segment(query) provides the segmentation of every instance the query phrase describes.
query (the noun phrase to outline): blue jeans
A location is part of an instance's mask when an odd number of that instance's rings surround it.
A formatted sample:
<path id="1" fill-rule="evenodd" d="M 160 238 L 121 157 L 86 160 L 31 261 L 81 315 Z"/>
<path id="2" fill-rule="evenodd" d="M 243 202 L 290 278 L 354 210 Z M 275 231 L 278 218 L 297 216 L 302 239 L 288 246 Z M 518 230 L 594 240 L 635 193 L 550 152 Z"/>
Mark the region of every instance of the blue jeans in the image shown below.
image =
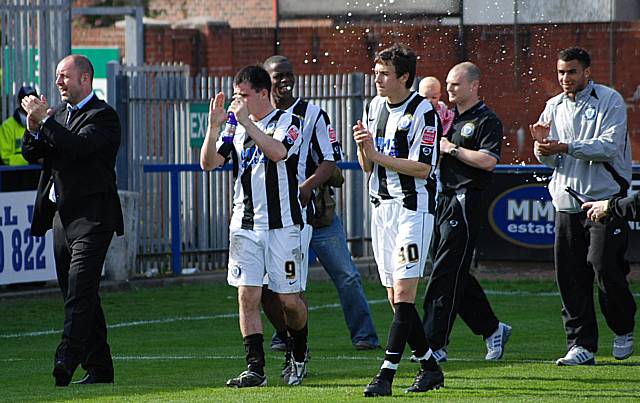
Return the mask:
<path id="1" fill-rule="evenodd" d="M 314 228 L 310 246 L 336 286 L 346 323 L 350 331 L 351 340 L 353 344 L 363 341 L 375 346 L 379 345 L 378 339 L 366 297 L 363 289 L 360 275 L 351 258 L 342 224 L 338 216 L 334 215 L 332 224 L 322 228 Z"/>

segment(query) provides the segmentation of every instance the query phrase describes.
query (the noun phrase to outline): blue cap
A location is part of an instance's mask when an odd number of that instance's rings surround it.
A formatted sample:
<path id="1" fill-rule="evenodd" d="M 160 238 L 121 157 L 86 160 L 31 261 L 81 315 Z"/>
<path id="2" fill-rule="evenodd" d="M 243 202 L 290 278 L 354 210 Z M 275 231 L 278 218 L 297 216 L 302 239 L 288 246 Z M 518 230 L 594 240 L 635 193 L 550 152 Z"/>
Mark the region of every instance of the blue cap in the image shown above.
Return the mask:
<path id="1" fill-rule="evenodd" d="M 31 95 L 38 96 L 38 94 L 34 87 L 30 86 L 23 86 L 19 89 L 17 97 L 18 103 L 20 103 L 24 97 Z"/>

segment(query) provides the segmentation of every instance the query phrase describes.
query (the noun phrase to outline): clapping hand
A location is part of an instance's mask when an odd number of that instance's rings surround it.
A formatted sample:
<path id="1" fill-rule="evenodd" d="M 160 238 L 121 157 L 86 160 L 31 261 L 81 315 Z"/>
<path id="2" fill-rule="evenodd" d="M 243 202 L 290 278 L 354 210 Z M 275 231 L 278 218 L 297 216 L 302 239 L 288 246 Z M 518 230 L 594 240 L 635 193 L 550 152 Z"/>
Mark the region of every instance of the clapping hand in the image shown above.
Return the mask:
<path id="1" fill-rule="evenodd" d="M 531 135 L 532 135 L 533 139 L 539 143 L 544 143 L 548 141 L 548 137 L 550 133 L 550 129 L 551 123 L 549 122 L 540 122 L 540 121 L 533 124 L 529 125 Z"/>
<path id="2" fill-rule="evenodd" d="M 221 92 L 218 92 L 215 97 L 210 100 L 209 116 L 208 117 L 210 126 L 215 127 L 220 127 L 225 122 L 227 118 L 227 114 L 224 108 L 225 95 Z"/>
<path id="3" fill-rule="evenodd" d="M 373 143 L 373 139 L 372 135 L 363 124 L 361 120 L 358 120 L 356 125 L 353 126 L 353 136 L 355 141 L 359 148 L 363 153 L 366 158 L 370 158 L 371 155 L 375 152 L 375 148 Z"/>
<path id="4" fill-rule="evenodd" d="M 34 132 L 38 130 L 40 121 L 53 114 L 53 110 L 48 105 L 45 97 L 43 94 L 40 99 L 33 95 L 22 98 L 21 106 L 27 113 L 27 130 Z"/>

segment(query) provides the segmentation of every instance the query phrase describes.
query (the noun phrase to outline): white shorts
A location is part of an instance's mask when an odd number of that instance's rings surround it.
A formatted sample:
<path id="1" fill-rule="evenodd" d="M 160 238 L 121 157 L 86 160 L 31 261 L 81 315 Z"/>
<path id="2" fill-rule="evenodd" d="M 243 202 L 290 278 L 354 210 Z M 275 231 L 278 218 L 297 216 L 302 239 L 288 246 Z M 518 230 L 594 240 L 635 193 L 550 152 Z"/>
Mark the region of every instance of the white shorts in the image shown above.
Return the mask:
<path id="1" fill-rule="evenodd" d="M 300 266 L 301 267 L 300 272 L 302 288 L 302 292 L 306 290 L 307 281 L 308 277 L 309 257 L 309 251 L 310 243 L 312 236 L 313 227 L 310 225 L 305 225 L 301 232 L 302 258 Z M 263 279 L 263 285 L 269 286 L 269 276 L 266 272 Z"/>
<path id="2" fill-rule="evenodd" d="M 306 290 L 309 268 L 309 248 L 313 233 L 313 227 L 306 223 L 301 231 L 301 240 L 303 252 L 301 266 L 301 275 L 302 287 L 303 287 L 302 291 Z"/>
<path id="3" fill-rule="evenodd" d="M 307 274 L 304 270 L 302 263 L 303 250 L 301 232 L 299 226 L 295 225 L 279 229 L 263 230 L 230 229 L 230 236 L 228 274 L 227 278 L 228 284 L 235 287 L 242 286 L 254 286 L 261 287 L 266 273 L 268 276 L 268 286 L 274 292 L 284 294 L 298 293 L 304 290 Z"/>
<path id="4" fill-rule="evenodd" d="M 404 208 L 400 203 L 393 201 L 387 201 L 372 209 L 371 231 L 373 251 L 382 285 L 386 287 L 393 287 L 394 280 L 422 277 L 427 259 L 428 249 L 433 231 L 434 219 L 433 215 L 425 212 L 417 212 Z"/>

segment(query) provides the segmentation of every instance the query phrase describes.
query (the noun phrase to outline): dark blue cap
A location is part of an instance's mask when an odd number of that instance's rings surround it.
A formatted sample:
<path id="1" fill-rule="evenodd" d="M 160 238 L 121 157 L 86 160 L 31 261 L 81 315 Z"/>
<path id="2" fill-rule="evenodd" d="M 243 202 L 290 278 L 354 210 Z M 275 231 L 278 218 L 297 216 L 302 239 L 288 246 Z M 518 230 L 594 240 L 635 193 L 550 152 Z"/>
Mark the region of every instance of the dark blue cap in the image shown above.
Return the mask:
<path id="1" fill-rule="evenodd" d="M 31 86 L 22 86 L 19 90 L 17 99 L 19 104 L 23 98 L 30 95 L 38 96 L 38 94 L 35 88 Z"/>

